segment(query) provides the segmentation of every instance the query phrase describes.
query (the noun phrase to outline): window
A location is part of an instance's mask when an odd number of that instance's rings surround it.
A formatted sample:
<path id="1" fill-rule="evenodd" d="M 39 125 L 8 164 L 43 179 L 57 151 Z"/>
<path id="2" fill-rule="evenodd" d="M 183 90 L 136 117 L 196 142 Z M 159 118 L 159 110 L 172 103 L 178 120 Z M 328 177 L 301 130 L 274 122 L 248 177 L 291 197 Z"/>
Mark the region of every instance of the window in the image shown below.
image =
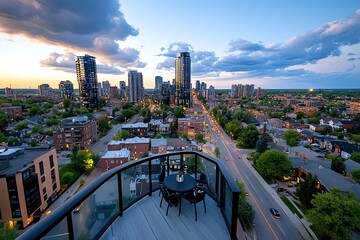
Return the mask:
<path id="1" fill-rule="evenodd" d="M 47 194 L 46 193 L 43 197 L 45 202 L 47 199 Z"/>
<path id="2" fill-rule="evenodd" d="M 53 191 L 55 191 L 57 187 L 57 184 L 55 182 L 52 187 Z"/>
<path id="3" fill-rule="evenodd" d="M 45 195 L 47 193 L 46 188 L 45 186 L 43 189 L 43 194 Z"/>
<path id="4" fill-rule="evenodd" d="M 50 163 L 50 167 L 53 168 L 54 166 L 54 164 L 53 155 L 50 155 L 49 157 Z"/>
<path id="5" fill-rule="evenodd" d="M 40 171 L 40 175 L 43 175 L 44 173 L 44 166 L 42 160 L 39 164 Z"/>
<path id="6" fill-rule="evenodd" d="M 41 183 L 44 183 L 45 181 L 45 176 L 42 176 L 41 179 Z"/>

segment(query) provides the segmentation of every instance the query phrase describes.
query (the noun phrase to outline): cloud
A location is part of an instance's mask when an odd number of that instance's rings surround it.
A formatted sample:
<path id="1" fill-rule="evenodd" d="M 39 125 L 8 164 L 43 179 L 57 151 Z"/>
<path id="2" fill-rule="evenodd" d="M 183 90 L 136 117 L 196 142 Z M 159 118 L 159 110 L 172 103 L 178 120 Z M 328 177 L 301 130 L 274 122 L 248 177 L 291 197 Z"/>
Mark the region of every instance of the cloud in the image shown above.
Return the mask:
<path id="1" fill-rule="evenodd" d="M 138 66 L 146 66 L 139 59 L 139 52 L 135 49 L 119 47 L 119 42 L 123 41 L 132 36 L 137 36 L 139 32 L 127 22 L 122 13 L 119 9 L 121 4 L 116 0 L 87 0 L 86 2 L 69 0 L 56 1 L 38 0 L 12 0 L 12 1 L 0 1 L 0 31 L 5 33 L 21 35 L 38 41 L 62 46 L 69 49 L 86 52 L 121 67 Z"/>
<path id="2" fill-rule="evenodd" d="M 75 73 L 75 61 L 76 57 L 75 53 L 67 52 L 64 54 L 53 52 L 45 59 L 41 61 L 40 62 L 41 65 L 45 67 L 49 67 L 55 70 L 58 70 L 66 72 Z M 102 74 L 117 74 L 121 75 L 125 73 L 116 67 L 109 64 L 103 64 L 97 63 L 97 73 Z"/>
<path id="3" fill-rule="evenodd" d="M 175 63 L 174 58 L 178 52 L 185 51 L 190 52 L 192 63 L 192 74 L 196 76 L 203 76 L 208 73 L 213 74 L 225 72 L 232 73 L 241 73 L 241 76 L 252 77 L 274 77 L 311 76 L 312 72 L 302 67 L 309 64 L 316 64 L 321 60 L 330 57 L 336 57 L 341 55 L 343 46 L 351 46 L 360 43 L 360 9 L 353 16 L 345 20 L 330 22 L 306 32 L 302 35 L 296 36 L 281 43 L 270 44 L 266 45 L 262 43 L 254 43 L 241 38 L 230 41 L 227 55 L 218 58 L 214 52 L 206 51 L 196 51 L 190 44 L 182 42 L 171 43 L 167 48 L 163 47 L 159 56 L 166 58 L 156 66 L 160 69 L 170 70 L 174 69 Z M 350 62 L 357 59 L 352 57 L 356 53 L 347 53 Z"/>

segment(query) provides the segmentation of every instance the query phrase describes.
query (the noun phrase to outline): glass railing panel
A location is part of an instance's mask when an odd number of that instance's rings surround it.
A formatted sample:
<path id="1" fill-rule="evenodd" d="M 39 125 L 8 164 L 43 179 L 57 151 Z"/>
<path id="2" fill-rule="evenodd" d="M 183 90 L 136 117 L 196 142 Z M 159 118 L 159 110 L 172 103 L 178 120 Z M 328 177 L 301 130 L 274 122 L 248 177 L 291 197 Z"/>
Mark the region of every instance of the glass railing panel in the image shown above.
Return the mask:
<path id="1" fill-rule="evenodd" d="M 75 208 L 72 212 L 72 217 L 74 233 L 74 239 L 94 239 L 95 237 L 103 228 L 114 215 L 118 214 L 119 210 L 119 205 L 118 182 L 117 175 L 116 175 L 110 179 L 103 184 L 98 189 Z"/>
<path id="2" fill-rule="evenodd" d="M 55 227 L 51 229 L 51 231 L 46 234 L 42 239 L 51 240 L 68 240 L 69 238 L 68 227 L 66 218 L 65 218 L 60 222 L 55 226 Z M 46 217 L 45 218 L 46 220 Z"/>
<path id="3" fill-rule="evenodd" d="M 152 186 L 152 191 L 159 188 L 159 176 L 161 173 L 162 171 L 165 175 L 166 169 L 165 164 L 166 158 L 164 157 L 160 158 L 159 158 L 151 160 L 151 172 L 152 174 L 150 178 L 151 178 Z"/>
<path id="4" fill-rule="evenodd" d="M 214 196 L 216 195 L 216 164 L 206 159 L 199 156 L 198 157 L 197 163 L 198 169 L 198 175 L 199 183 L 204 182 L 203 184 L 206 186 L 207 190 L 208 193 Z"/>
<path id="5" fill-rule="evenodd" d="M 181 155 L 179 154 L 177 155 L 169 156 L 169 174 L 173 174 L 178 172 L 181 168 Z"/>
<path id="6" fill-rule="evenodd" d="M 225 217 L 229 224 L 230 223 L 231 223 L 232 216 L 232 212 L 233 204 L 232 206 L 233 193 L 230 188 L 226 181 L 225 183 L 224 186 L 225 201 L 224 205 L 224 209 Z"/>

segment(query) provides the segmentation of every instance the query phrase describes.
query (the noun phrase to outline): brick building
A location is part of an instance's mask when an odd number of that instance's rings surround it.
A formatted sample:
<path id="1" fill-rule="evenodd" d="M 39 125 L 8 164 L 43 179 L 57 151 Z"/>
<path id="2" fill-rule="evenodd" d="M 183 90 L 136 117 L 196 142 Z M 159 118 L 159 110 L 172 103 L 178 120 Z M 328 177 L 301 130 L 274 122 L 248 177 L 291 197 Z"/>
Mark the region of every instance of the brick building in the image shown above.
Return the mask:
<path id="1" fill-rule="evenodd" d="M 126 130 L 129 131 L 131 137 L 144 137 L 148 136 L 148 123 L 138 122 L 139 123 L 129 124 L 122 124 L 122 130 Z"/>
<path id="2" fill-rule="evenodd" d="M 194 138 L 198 135 L 203 133 L 205 125 L 205 118 L 202 114 L 201 116 L 186 118 L 179 118 L 178 121 L 178 134 L 180 135 L 184 133 L 186 133 L 187 134 L 189 138 Z"/>
<path id="3" fill-rule="evenodd" d="M 124 148 L 130 150 L 130 159 L 132 160 L 142 158 L 142 155 L 150 150 L 150 138 L 145 138 L 133 137 L 135 138 L 131 138 L 119 141 L 113 140 L 109 142 L 107 146 L 109 150 L 113 151 L 114 150 L 120 150 Z"/>
<path id="4" fill-rule="evenodd" d="M 86 116 L 78 116 L 73 118 L 69 118 L 62 120 L 59 131 L 54 133 L 54 145 L 57 151 L 68 150 L 72 150 L 76 145 L 80 150 L 88 149 L 92 143 L 96 142 L 98 138 L 98 124 L 96 119 L 90 119 Z"/>
<path id="5" fill-rule="evenodd" d="M 130 152 L 128 149 L 124 148 L 120 150 L 116 150 L 108 151 L 100 158 L 101 172 L 104 172 L 111 169 L 116 167 L 122 164 L 126 163 L 130 161 Z"/>
<path id="6" fill-rule="evenodd" d="M 9 122 L 13 122 L 16 118 L 21 117 L 23 113 L 22 112 L 22 107 L 20 106 L 12 106 L 7 104 L 3 104 L 1 105 L 0 106 L 0 111 L 4 111 L 7 114 Z"/>
<path id="7" fill-rule="evenodd" d="M 5 149 L 0 151 L 0 187 L 1 191 L 0 198 L 0 222 L 8 224 L 18 224 L 21 228 L 25 228 L 35 219 L 40 217 L 45 210 L 53 201 L 57 197 L 57 193 L 60 189 L 60 184 L 57 158 L 55 149 L 37 150 L 11 149 Z"/>
<path id="8" fill-rule="evenodd" d="M 308 107 L 293 105 L 294 111 L 295 113 L 299 112 L 303 112 L 307 117 L 311 117 L 315 115 L 319 110 L 319 108 L 317 107 Z"/>

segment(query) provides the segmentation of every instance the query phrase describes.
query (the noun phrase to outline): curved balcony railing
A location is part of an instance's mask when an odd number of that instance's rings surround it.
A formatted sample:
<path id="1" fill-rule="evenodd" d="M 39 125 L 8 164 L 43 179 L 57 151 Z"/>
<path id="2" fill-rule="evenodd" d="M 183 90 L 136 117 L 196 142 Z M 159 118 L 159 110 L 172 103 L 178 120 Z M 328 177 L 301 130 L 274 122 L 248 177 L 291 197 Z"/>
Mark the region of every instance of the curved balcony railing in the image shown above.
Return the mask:
<path id="1" fill-rule="evenodd" d="M 153 192 L 159 189 L 158 180 L 158 176 L 163 168 L 167 175 L 176 172 L 184 167 L 191 174 L 196 178 L 203 172 L 207 177 L 207 194 L 215 201 L 220 208 L 229 232 L 231 239 L 236 239 L 238 206 L 240 190 L 225 167 L 223 163 L 212 157 L 201 152 L 189 151 L 181 151 L 153 156 L 129 162 L 119 166 L 104 173 L 94 181 L 73 196 L 49 215 L 44 218 L 35 225 L 18 237 L 18 239 L 97 239 L 101 237 L 106 230 L 116 218 L 125 214 L 127 209 L 145 196 L 151 196 Z"/>

